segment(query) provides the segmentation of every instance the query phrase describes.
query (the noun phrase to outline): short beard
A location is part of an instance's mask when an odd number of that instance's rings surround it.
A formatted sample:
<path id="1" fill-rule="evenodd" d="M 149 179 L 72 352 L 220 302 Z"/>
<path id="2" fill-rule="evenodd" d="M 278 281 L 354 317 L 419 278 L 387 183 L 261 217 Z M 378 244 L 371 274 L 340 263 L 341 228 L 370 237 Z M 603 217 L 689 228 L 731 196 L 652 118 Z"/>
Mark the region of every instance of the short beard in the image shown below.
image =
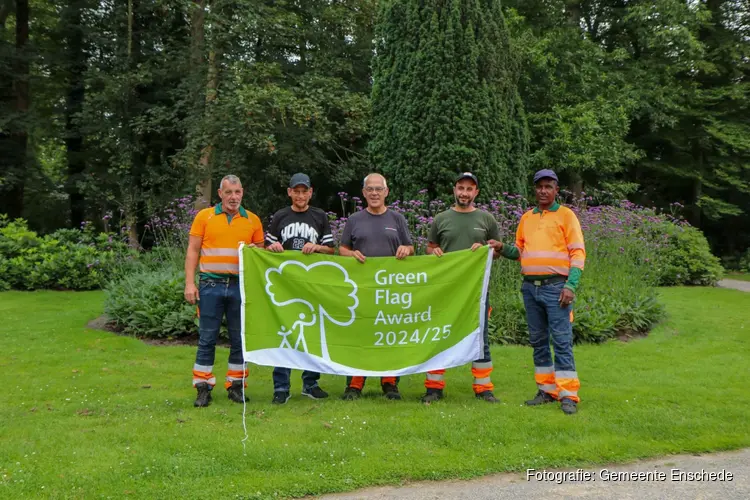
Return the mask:
<path id="1" fill-rule="evenodd" d="M 462 208 L 467 208 L 471 206 L 473 202 L 473 200 L 469 200 L 468 202 L 464 203 L 460 201 L 459 197 L 454 195 L 454 199 L 457 205 Z"/>

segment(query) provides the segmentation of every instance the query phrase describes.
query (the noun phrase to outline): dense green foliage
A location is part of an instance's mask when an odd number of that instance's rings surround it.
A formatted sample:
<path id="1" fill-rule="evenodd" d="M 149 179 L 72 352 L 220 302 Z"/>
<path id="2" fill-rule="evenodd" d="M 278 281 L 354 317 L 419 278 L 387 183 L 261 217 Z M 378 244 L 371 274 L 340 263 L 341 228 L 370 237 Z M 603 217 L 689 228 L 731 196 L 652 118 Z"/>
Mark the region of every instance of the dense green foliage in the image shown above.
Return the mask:
<path id="1" fill-rule="evenodd" d="M 373 76 L 371 138 L 369 145 L 373 163 L 390 179 L 391 191 L 399 197 L 410 197 L 425 189 L 432 195 L 450 195 L 452 182 L 458 171 L 473 171 L 481 180 L 482 190 L 489 195 L 504 191 L 524 192 L 526 188 L 526 162 L 528 139 L 523 109 L 517 89 L 518 61 L 510 42 L 499 0 L 443 0 L 432 2 L 416 2 L 409 0 L 390 0 L 382 3 Z"/>
<path id="2" fill-rule="evenodd" d="M 521 91 L 532 137 L 531 170 L 549 166 L 563 173 L 563 183 L 578 192 L 598 186 L 642 204 L 666 207 L 673 202 L 683 203 L 687 219 L 706 233 L 717 253 L 737 255 L 750 245 L 750 53 L 750 3 L 733 0 L 703 0 L 695 3 L 678 0 L 634 1 L 505 0 L 506 16 L 522 61 Z"/>
<path id="3" fill-rule="evenodd" d="M 115 239 L 109 234 L 75 230 L 59 230 L 49 235 L 41 236 L 29 229 L 24 220 L 9 221 L 0 216 L 0 290 L 14 289 L 29 290 L 45 288 L 77 290 L 95 289 L 102 287 L 107 280 L 113 277 L 112 271 L 118 259 L 125 258 L 128 253 L 125 245 Z"/>
<path id="4" fill-rule="evenodd" d="M 337 191 L 354 193 L 368 169 L 387 171 L 396 195 L 428 189 L 433 196 L 445 195 L 453 171 L 472 169 L 480 174 L 489 197 L 500 187 L 520 194 L 528 189 L 529 173 L 544 166 L 557 169 L 563 185 L 578 194 L 599 188 L 643 205 L 664 208 L 677 201 L 684 205 L 683 215 L 706 235 L 714 252 L 737 262 L 750 243 L 750 7 L 740 0 L 575 1 L 571 0 L 387 0 L 359 0 L 284 2 L 241 0 L 0 0 L 0 212 L 28 220 L 31 228 L 44 234 L 91 219 L 101 229 L 125 227 L 132 244 L 145 244 L 146 220 L 167 201 L 187 194 L 214 197 L 217 179 L 230 172 L 245 179 L 247 206 L 265 218 L 284 202 L 284 183 L 290 173 L 307 170 L 316 186 L 315 204 L 337 210 Z"/>
<path id="5" fill-rule="evenodd" d="M 204 197 L 214 196 L 217 180 L 231 172 L 246 180 L 247 202 L 254 210 L 268 214 L 283 197 L 282 187 L 294 171 L 305 170 L 315 180 L 322 197 L 332 195 L 353 178 L 360 179 L 367 169 L 363 140 L 369 108 L 374 0 L 313 1 L 296 4 L 230 0 L 163 0 L 157 1 L 31 0 L 32 23 L 27 51 L 12 49 L 16 17 L 12 1 L 0 0 L 0 81 L 12 83 L 16 77 L 30 81 L 32 104 L 29 109 L 18 109 L 13 91 L 1 92 L 0 135 L 0 213 L 29 217 L 34 227 L 46 231 L 68 225 L 75 228 L 85 219 L 99 221 L 107 212 L 139 242 L 144 223 L 158 206 L 180 194 L 199 192 Z M 31 137 L 26 152 L 12 133 L 18 129 Z M 29 63 L 29 78 L 16 74 L 16 60 Z M 18 189 L 26 195 L 12 200 L 4 194 Z M 18 155 L 29 156 L 20 175 Z"/>
<path id="6" fill-rule="evenodd" d="M 666 242 L 661 251 L 663 267 L 660 273 L 659 284 L 664 286 L 681 285 L 714 285 L 723 275 L 724 271 L 719 259 L 711 254 L 707 240 L 701 232 L 692 226 L 661 223 L 647 229 L 655 235 L 662 235 L 666 238 Z"/>
<path id="7" fill-rule="evenodd" d="M 124 333 L 153 338 L 174 338 L 197 333 L 196 307 L 186 302 L 183 295 L 184 287 L 184 273 L 174 266 L 167 265 L 157 270 L 144 268 L 110 284 L 107 289 L 104 311 L 108 318 L 120 328 Z"/>

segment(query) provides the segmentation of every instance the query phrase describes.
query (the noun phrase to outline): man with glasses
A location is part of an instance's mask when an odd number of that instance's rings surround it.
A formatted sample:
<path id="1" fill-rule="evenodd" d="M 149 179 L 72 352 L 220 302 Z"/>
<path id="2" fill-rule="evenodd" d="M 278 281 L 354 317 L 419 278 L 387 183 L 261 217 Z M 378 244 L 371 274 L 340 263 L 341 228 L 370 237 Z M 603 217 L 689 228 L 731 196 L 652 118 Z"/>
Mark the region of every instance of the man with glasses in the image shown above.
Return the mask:
<path id="1" fill-rule="evenodd" d="M 334 242 L 328 218 L 324 211 L 309 205 L 313 192 L 310 179 L 305 173 L 296 173 L 291 178 L 286 192 L 291 199 L 292 204 L 276 212 L 273 216 L 266 238 L 266 250 L 281 253 L 286 250 L 299 251 L 303 254 L 319 253 L 334 254 Z M 291 369 L 277 366 L 273 371 L 274 394 L 272 404 L 284 404 L 290 399 L 290 381 Z M 325 399 L 329 394 L 318 386 L 319 373 L 305 370 L 302 374 L 303 387 L 302 395 L 315 399 Z"/>
<path id="2" fill-rule="evenodd" d="M 339 252 L 343 256 L 352 256 L 364 264 L 367 257 L 395 256 L 398 260 L 414 254 L 414 249 L 406 220 L 403 215 L 388 208 L 385 201 L 389 193 L 386 180 L 382 175 L 374 173 L 365 177 L 363 185 L 363 194 L 367 202 L 366 209 L 351 215 L 346 223 L 342 236 Z M 365 377 L 347 377 L 347 385 L 342 400 L 354 400 L 359 398 L 365 383 Z M 398 377 L 381 377 L 381 388 L 387 399 L 400 400 L 401 396 L 398 390 Z"/>

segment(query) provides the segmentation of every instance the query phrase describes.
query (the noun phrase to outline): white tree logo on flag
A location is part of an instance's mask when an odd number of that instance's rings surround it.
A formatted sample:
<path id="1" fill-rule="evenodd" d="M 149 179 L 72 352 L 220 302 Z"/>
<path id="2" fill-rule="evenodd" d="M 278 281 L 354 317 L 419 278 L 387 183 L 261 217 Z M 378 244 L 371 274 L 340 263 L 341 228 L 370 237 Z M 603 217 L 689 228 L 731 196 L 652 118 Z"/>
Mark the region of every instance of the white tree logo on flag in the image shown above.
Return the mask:
<path id="1" fill-rule="evenodd" d="M 339 264 L 328 261 L 317 262 L 308 266 L 298 261 L 291 260 L 283 263 L 277 268 L 268 268 L 265 274 L 265 291 L 275 306 L 282 307 L 299 304 L 301 311 L 297 316 L 297 320 L 290 325 L 281 325 L 278 333 L 282 338 L 280 347 L 309 353 L 308 340 L 305 335 L 305 327 L 313 327 L 318 323 L 321 355 L 325 359 L 330 361 L 324 324 L 328 321 L 340 326 L 350 326 L 356 318 L 355 311 L 359 304 L 357 293 L 357 285 L 349 276 L 347 271 Z M 329 311 L 341 308 L 341 303 L 335 304 L 321 303 L 321 295 L 316 295 L 311 288 L 304 286 L 290 286 L 290 275 L 294 275 L 291 281 L 298 281 L 302 278 L 312 282 L 330 282 L 331 272 L 336 275 L 336 288 L 341 288 L 340 300 L 347 302 L 354 301 L 347 309 L 349 314 L 347 318 L 333 316 Z M 327 280 L 314 280 L 315 273 L 326 273 Z M 288 337 L 295 335 L 294 345 Z M 279 286 L 280 280 L 285 280 L 284 286 Z"/>

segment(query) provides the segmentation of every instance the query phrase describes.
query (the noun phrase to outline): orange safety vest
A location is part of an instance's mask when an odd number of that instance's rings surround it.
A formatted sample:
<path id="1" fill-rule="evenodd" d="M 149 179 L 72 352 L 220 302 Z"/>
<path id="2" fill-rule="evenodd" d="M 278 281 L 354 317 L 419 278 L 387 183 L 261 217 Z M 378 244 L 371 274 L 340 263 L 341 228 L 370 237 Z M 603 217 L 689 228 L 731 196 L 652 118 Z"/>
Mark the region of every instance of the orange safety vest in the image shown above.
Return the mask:
<path id="1" fill-rule="evenodd" d="M 230 218 L 222 209 L 221 202 L 214 207 L 203 209 L 195 216 L 189 235 L 203 238 L 199 262 L 201 274 L 216 277 L 233 276 L 239 274 L 239 246 L 241 242 L 247 243 L 262 244 L 264 240 L 264 234 L 261 221 L 255 214 L 240 207 L 238 214 Z"/>
<path id="2" fill-rule="evenodd" d="M 516 246 L 520 253 L 521 273 L 529 276 L 556 275 L 568 276 L 572 267 L 584 269 L 586 255 L 583 234 L 577 217 L 573 211 L 555 202 L 548 210 L 541 211 L 538 207 L 525 213 L 521 219 L 516 234 Z"/>

